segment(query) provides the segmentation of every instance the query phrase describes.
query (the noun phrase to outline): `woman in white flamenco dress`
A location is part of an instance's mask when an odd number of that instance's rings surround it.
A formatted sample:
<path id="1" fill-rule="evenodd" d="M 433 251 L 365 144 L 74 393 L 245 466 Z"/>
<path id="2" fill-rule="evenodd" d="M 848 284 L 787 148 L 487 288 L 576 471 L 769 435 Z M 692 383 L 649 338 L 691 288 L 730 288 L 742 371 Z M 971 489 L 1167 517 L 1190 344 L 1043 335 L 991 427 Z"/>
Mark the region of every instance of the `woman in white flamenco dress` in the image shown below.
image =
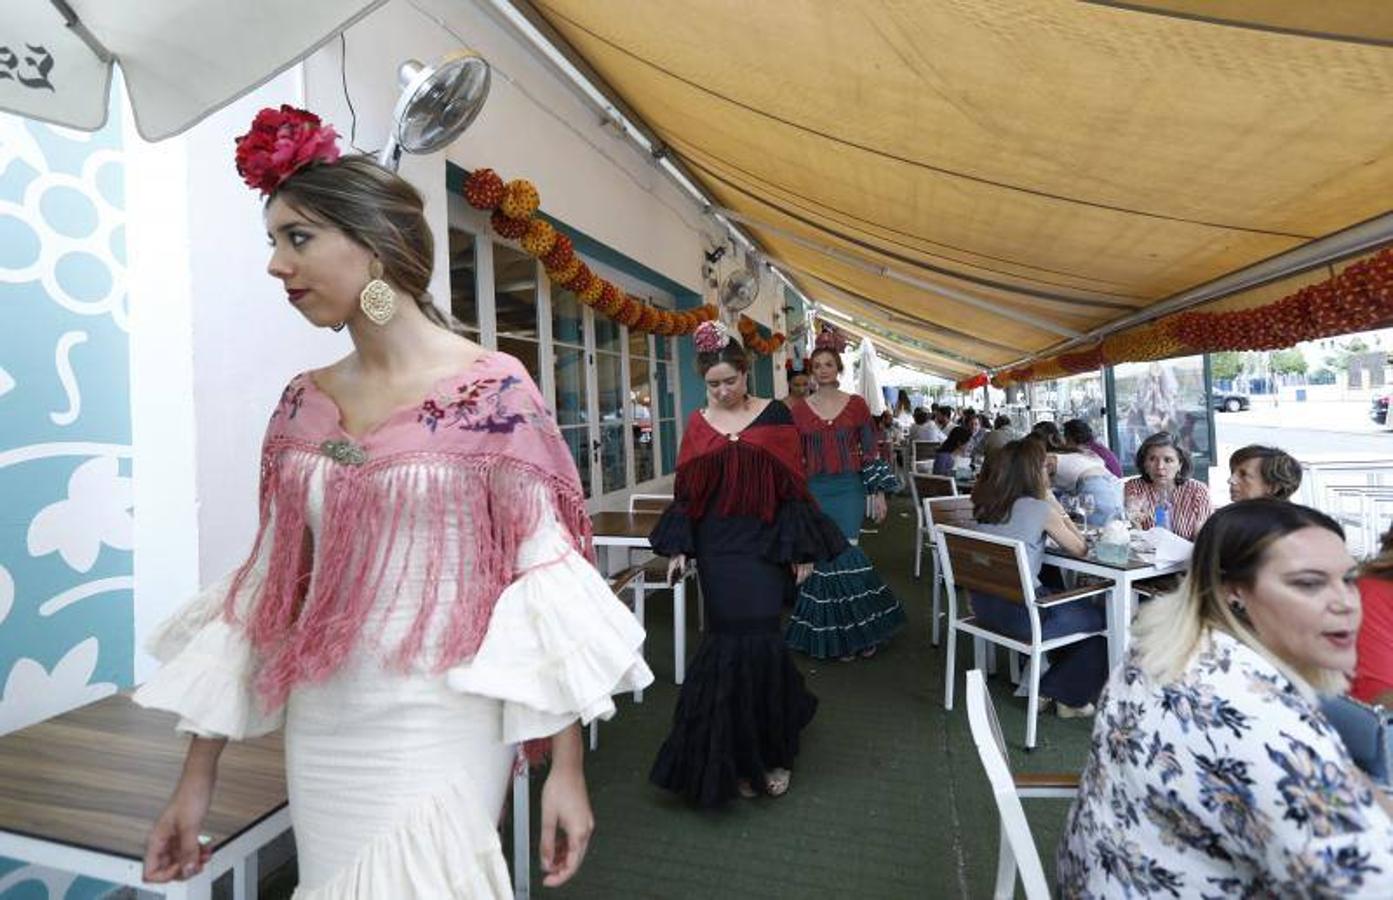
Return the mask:
<path id="1" fill-rule="evenodd" d="M 497 829 L 514 765 L 552 747 L 552 765 L 543 793 L 542 865 L 555 885 L 575 874 L 593 826 L 581 766 L 580 724 L 614 715 L 612 695 L 646 686 L 653 678 L 641 656 L 643 631 L 588 560 L 589 528 L 577 471 L 537 389 L 517 359 L 483 351 L 445 330 L 424 295 L 431 256 L 418 193 L 363 157 L 340 160 L 316 118 L 284 108 L 268 123 L 309 157 L 270 181 L 239 145 L 239 172 L 268 193 L 267 224 L 275 248 L 270 267 L 302 314 L 317 326 L 348 324 L 356 351 L 337 364 L 293 378 L 281 396 L 262 447 L 261 529 L 246 565 L 184 607 L 154 634 L 149 649 L 165 665 L 134 695 L 137 703 L 178 713 L 180 729 L 193 735 L 183 776 L 150 838 L 145 877 L 156 882 L 191 876 L 207 861 L 196 845 L 223 743 L 284 730 L 288 790 L 300 881 L 295 900 L 511 897 L 512 891 Z M 387 285 L 396 297 L 386 321 L 368 302 L 367 280 Z M 374 227 L 375 216 L 392 219 L 390 228 Z"/>

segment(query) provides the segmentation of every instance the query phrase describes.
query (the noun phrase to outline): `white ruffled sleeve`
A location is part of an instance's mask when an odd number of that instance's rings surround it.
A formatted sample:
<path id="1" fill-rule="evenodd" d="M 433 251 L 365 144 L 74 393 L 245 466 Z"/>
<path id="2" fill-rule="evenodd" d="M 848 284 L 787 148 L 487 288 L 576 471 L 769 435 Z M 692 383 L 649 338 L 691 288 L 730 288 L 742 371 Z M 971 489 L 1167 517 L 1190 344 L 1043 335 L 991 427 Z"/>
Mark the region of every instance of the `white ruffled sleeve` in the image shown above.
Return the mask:
<path id="1" fill-rule="evenodd" d="M 504 700 L 503 739 L 510 744 L 554 735 L 576 720 L 610 719 L 616 710 L 611 695 L 647 687 L 654 679 L 640 652 L 646 633 L 592 565 L 575 550 L 555 518 L 548 515 L 518 551 L 517 577 L 498 598 L 482 646 L 470 661 L 447 671 L 447 682 L 453 690 Z"/>
<path id="2" fill-rule="evenodd" d="M 163 664 L 160 669 L 135 692 L 132 699 L 141 706 L 174 712 L 181 717 L 176 729 L 204 737 L 222 737 L 237 740 L 265 735 L 279 729 L 283 725 L 284 707 L 269 715 L 263 712 L 252 683 L 256 669 L 256 654 L 240 626 L 227 622 L 221 613 L 236 572 L 209 586 L 157 628 L 146 643 L 146 650 Z M 262 574 L 260 567 L 253 567 L 243 584 L 240 596 L 253 597 L 259 590 Z"/>

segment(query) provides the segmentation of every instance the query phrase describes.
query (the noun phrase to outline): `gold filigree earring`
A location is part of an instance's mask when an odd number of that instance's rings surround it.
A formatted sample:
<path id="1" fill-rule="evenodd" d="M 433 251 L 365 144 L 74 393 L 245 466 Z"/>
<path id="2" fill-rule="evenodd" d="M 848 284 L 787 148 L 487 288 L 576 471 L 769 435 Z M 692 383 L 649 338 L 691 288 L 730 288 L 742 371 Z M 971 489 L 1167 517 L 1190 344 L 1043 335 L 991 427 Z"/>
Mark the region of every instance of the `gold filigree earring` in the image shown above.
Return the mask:
<path id="1" fill-rule="evenodd" d="M 371 279 L 360 293 L 360 308 L 371 321 L 380 326 L 384 325 L 392 319 L 396 310 L 396 296 L 389 284 L 382 280 L 383 266 L 379 260 L 374 259 L 370 266 Z"/>

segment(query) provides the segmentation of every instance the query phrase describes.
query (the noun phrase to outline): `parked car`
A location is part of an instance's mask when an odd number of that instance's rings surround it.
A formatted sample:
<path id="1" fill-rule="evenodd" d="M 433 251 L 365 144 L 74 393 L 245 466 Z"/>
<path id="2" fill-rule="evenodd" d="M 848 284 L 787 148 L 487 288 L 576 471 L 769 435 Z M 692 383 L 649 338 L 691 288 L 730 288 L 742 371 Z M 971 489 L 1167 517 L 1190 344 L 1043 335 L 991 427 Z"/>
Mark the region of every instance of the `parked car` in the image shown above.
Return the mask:
<path id="1" fill-rule="evenodd" d="M 1221 391 L 1216 388 L 1212 394 L 1213 408 L 1218 411 L 1234 412 L 1245 411 L 1250 408 L 1250 398 L 1246 395 L 1229 391 Z"/>
<path id="2" fill-rule="evenodd" d="M 1388 424 L 1388 412 L 1390 401 L 1393 396 L 1393 394 L 1386 394 L 1375 395 L 1371 401 L 1370 416 L 1371 420 L 1380 425 L 1384 425 Z"/>

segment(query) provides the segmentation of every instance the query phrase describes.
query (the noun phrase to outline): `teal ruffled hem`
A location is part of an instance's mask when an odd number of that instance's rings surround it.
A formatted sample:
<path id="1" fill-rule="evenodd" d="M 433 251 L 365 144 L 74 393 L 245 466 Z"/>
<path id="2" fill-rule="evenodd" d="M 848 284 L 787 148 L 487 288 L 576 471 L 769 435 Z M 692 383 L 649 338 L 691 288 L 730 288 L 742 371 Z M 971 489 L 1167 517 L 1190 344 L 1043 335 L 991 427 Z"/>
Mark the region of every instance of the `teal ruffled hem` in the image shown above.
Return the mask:
<path id="1" fill-rule="evenodd" d="M 790 648 L 819 659 L 837 658 L 852 655 L 886 642 L 907 623 L 903 607 L 874 569 L 869 559 L 858 546 L 851 546 L 833 560 L 816 566 L 812 575 L 800 588 L 797 602 L 784 637 Z"/>
<path id="2" fill-rule="evenodd" d="M 875 460 L 865 465 L 861 470 L 861 477 L 867 494 L 882 493 L 892 494 L 900 492 L 902 486 L 899 479 L 894 473 L 890 465 L 882 460 Z"/>

